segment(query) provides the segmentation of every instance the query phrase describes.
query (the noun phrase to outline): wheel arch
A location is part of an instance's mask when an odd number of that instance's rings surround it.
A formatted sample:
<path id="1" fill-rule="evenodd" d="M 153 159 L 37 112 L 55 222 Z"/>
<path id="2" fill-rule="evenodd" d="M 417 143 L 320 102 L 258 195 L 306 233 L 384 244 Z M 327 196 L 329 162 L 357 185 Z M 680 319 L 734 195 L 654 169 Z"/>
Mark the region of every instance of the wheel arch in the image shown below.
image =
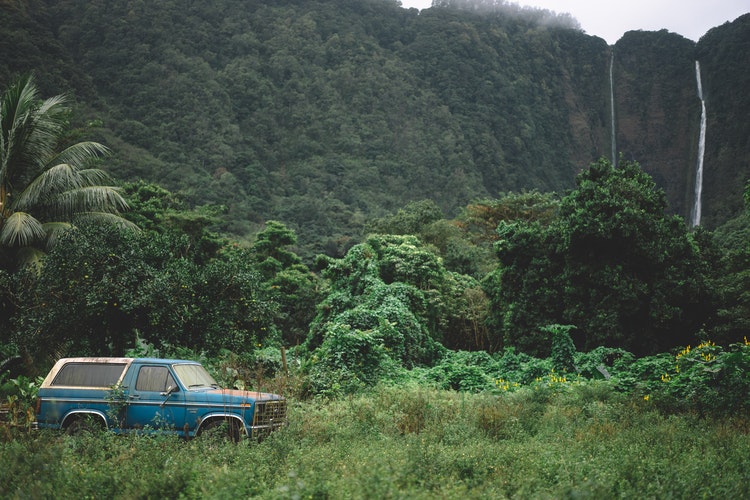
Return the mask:
<path id="1" fill-rule="evenodd" d="M 78 420 L 88 417 L 92 417 L 101 424 L 103 429 L 108 429 L 108 425 L 106 415 L 98 410 L 80 409 L 82 410 L 74 410 L 67 413 L 61 422 L 60 429 L 65 430 Z"/>
<path id="2" fill-rule="evenodd" d="M 215 413 L 204 416 L 200 421 L 195 431 L 195 436 L 199 436 L 203 430 L 215 422 L 230 420 L 238 424 L 241 433 L 243 433 L 246 437 L 250 437 L 247 430 L 247 427 L 243 418 L 238 415 L 231 413 Z"/>

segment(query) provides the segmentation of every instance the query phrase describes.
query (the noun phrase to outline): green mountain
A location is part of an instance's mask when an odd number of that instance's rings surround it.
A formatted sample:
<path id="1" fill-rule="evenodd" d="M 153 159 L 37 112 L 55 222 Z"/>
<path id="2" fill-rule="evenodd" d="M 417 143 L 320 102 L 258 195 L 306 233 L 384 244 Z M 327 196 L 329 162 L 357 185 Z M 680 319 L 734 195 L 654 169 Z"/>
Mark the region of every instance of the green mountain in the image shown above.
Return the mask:
<path id="1" fill-rule="evenodd" d="M 572 187 L 575 173 L 599 157 L 611 155 L 610 65 L 612 61 L 616 147 L 626 158 L 638 160 L 666 191 L 672 211 L 687 217 L 693 205 L 701 105 L 696 93 L 695 61 L 699 59 L 708 118 L 703 199 L 704 224 L 713 228 L 742 211 L 742 188 L 750 175 L 749 66 L 750 14 L 711 30 L 697 44 L 671 32 L 629 32 L 611 48 L 604 40 L 584 34 L 571 18 L 494 2 L 439 2 L 428 10 L 403 9 L 395 0 L 217 0 L 210 2 L 179 0 L 6 0 L 0 1 L 0 85 L 5 86 L 18 73 L 33 72 L 46 96 L 71 91 L 79 101 L 79 114 L 73 118 L 87 136 L 105 143 L 117 152 L 108 166 L 122 180 L 145 179 L 181 193 L 192 205 L 222 204 L 227 207 L 223 229 L 239 237 L 250 237 L 266 219 L 280 219 L 296 230 L 306 251 L 340 255 L 359 235 L 365 222 L 418 199 L 433 198 L 449 217 L 471 200 L 521 190 L 564 191 Z"/>

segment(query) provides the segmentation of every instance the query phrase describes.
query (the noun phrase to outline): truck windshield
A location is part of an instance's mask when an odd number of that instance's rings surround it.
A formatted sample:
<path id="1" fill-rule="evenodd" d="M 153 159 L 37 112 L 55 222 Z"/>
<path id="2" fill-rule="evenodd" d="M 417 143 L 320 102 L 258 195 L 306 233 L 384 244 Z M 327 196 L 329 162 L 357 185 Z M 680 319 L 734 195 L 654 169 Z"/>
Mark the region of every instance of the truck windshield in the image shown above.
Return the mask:
<path id="1" fill-rule="evenodd" d="M 203 366 L 196 364 L 180 364 L 173 366 L 175 372 L 186 388 L 190 389 L 206 387 L 219 387 L 216 382 Z"/>

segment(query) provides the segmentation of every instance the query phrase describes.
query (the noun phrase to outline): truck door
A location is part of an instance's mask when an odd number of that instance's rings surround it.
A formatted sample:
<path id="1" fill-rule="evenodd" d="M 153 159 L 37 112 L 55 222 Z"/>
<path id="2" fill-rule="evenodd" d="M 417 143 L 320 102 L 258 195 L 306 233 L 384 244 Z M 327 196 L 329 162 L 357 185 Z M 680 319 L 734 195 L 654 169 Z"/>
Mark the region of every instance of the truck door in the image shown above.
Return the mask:
<path id="1" fill-rule="evenodd" d="M 143 364 L 132 368 L 138 371 L 135 374 L 135 381 L 129 389 L 126 419 L 126 427 L 135 429 L 147 427 L 159 431 L 166 431 L 171 430 L 182 431 L 185 421 L 185 392 L 178 385 L 168 366 Z"/>

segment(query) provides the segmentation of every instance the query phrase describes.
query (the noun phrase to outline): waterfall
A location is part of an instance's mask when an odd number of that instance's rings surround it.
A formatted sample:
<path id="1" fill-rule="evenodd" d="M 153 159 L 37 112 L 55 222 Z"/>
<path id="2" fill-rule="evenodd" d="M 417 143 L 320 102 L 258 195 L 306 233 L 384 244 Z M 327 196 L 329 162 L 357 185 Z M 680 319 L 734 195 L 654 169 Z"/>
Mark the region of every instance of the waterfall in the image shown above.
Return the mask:
<path id="1" fill-rule="evenodd" d="M 611 54 L 609 72 L 610 94 L 611 122 L 611 149 L 612 165 L 617 166 L 616 147 L 615 117 L 615 112 L 613 74 L 614 50 Z"/>
<path id="2" fill-rule="evenodd" d="M 700 224 L 701 214 L 701 206 L 703 175 L 703 171 L 705 144 L 706 130 L 706 109 L 705 102 L 703 95 L 699 61 L 695 61 L 695 65 L 697 92 L 699 98 L 701 102 L 701 110 L 700 129 L 696 167 L 694 202 L 692 213 L 691 222 L 692 227 L 696 227 Z"/>

